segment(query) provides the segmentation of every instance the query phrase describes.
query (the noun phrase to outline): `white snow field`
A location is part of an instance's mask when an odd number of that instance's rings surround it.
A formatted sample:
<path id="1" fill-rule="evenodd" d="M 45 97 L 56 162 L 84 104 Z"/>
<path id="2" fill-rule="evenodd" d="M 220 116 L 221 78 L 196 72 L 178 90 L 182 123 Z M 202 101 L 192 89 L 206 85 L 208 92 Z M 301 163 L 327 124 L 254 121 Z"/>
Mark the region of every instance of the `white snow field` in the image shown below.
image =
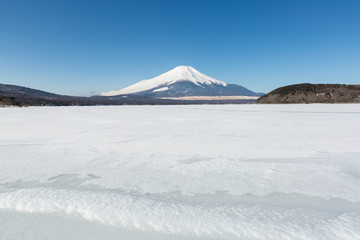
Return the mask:
<path id="1" fill-rule="evenodd" d="M 343 105 L 233 105 L 74 107 L 0 108 L 0 240 L 39 240 L 44 239 L 79 240 L 106 239 L 237 239 L 360 239 L 360 104 Z"/>

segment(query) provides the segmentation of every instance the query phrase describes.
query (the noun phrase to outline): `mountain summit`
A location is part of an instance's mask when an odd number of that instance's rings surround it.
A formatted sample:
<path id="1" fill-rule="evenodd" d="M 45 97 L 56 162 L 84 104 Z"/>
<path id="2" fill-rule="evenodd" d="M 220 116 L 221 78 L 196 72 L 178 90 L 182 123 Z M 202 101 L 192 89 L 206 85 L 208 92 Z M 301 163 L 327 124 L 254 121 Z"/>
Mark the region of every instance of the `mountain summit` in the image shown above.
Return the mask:
<path id="1" fill-rule="evenodd" d="M 143 80 L 130 86 L 117 91 L 102 92 L 101 95 L 106 96 L 112 96 L 126 94 L 131 94 L 144 95 L 154 97 L 173 97 L 196 96 L 258 96 L 262 94 L 255 93 L 239 85 L 234 84 L 230 84 L 217 80 L 202 73 L 190 66 L 179 66 L 171 70 L 152 79 Z"/>

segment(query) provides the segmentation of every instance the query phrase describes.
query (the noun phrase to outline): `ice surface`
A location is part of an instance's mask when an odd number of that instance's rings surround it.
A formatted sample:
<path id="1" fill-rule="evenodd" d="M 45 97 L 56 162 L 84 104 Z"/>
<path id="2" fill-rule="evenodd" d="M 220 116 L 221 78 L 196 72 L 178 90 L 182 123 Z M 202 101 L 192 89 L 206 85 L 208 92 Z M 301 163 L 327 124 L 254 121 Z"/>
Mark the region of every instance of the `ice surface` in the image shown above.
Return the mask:
<path id="1" fill-rule="evenodd" d="M 133 106 L 111 107 L 56 107 L 0 108 L 0 239 L 360 239 L 360 105 L 349 105 L 245 105 L 199 106 Z"/>

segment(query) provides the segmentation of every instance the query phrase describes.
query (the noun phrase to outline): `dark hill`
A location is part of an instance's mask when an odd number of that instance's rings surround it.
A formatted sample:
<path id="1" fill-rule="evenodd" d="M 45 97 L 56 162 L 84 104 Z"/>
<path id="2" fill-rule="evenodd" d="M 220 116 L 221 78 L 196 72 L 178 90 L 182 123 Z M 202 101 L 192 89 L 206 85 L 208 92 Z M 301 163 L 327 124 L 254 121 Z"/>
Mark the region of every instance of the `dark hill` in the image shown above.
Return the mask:
<path id="1" fill-rule="evenodd" d="M 29 98 L 33 97 L 40 98 L 55 99 L 60 98 L 65 96 L 60 95 L 47 92 L 43 91 L 15 85 L 0 84 L 0 95 L 5 95 L 11 97 L 27 97 Z"/>
<path id="2" fill-rule="evenodd" d="M 279 88 L 274 90 L 258 99 L 257 103 L 271 104 L 302 103 L 360 103 L 360 85 L 327 84 L 313 84 L 305 83 L 303 84 L 291 85 Z"/>

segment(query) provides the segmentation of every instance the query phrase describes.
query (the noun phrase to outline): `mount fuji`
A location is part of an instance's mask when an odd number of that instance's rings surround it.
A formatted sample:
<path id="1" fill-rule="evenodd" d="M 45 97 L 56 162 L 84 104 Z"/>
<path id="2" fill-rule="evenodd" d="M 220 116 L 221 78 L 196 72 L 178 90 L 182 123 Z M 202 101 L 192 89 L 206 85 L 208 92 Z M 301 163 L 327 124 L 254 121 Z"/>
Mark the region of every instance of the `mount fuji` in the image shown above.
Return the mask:
<path id="1" fill-rule="evenodd" d="M 239 85 L 234 84 L 230 84 L 217 80 L 202 73 L 190 66 L 179 66 L 171 70 L 154 78 L 146 80 L 143 80 L 128 87 L 116 91 L 102 92 L 101 96 L 112 96 L 129 94 L 140 95 L 159 98 L 171 98 L 195 96 L 209 96 L 213 97 L 230 96 L 244 96 L 255 97 L 265 95 L 261 93 L 257 93 Z"/>

